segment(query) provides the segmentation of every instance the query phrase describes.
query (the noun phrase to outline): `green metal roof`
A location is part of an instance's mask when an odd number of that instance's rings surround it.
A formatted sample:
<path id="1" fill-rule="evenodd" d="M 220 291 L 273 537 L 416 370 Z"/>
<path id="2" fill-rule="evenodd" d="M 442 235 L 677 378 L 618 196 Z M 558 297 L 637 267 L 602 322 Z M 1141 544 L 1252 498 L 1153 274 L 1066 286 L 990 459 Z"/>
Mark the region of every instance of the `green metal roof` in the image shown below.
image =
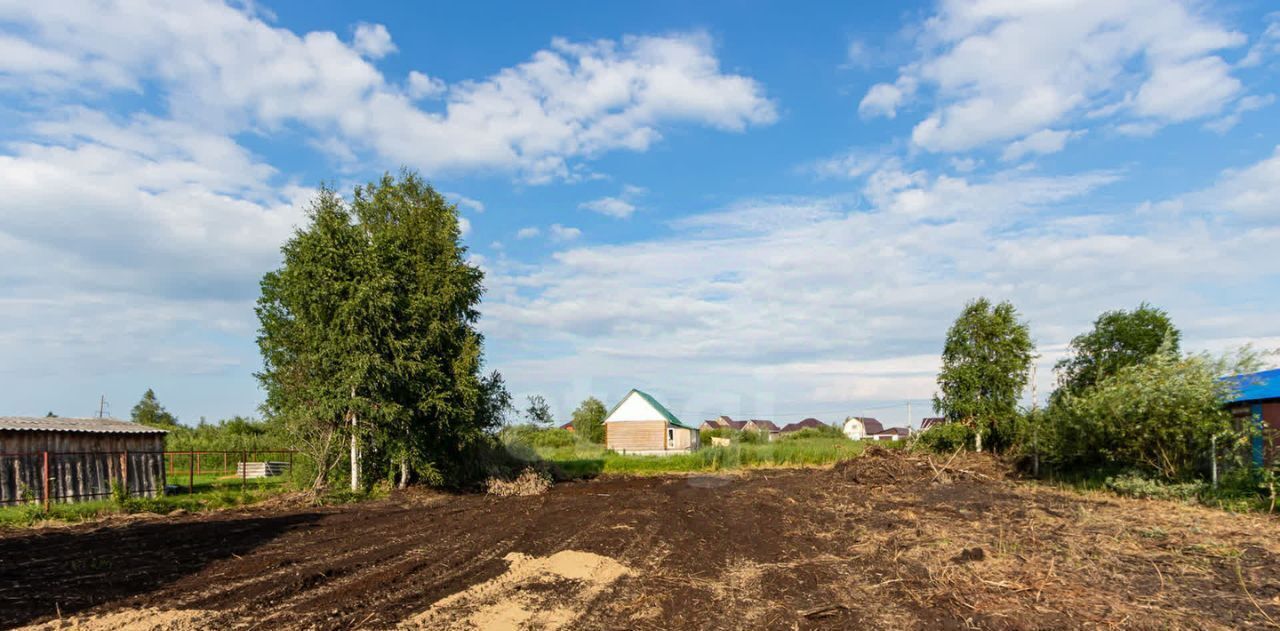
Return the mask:
<path id="1" fill-rule="evenodd" d="M 683 428 L 693 430 L 697 429 L 688 425 L 679 420 L 676 416 L 650 395 L 637 389 L 632 389 L 629 393 L 620 400 L 609 412 L 606 416 L 607 419 L 610 416 L 629 398 L 632 393 L 639 395 L 664 417 L 671 424 Z"/>

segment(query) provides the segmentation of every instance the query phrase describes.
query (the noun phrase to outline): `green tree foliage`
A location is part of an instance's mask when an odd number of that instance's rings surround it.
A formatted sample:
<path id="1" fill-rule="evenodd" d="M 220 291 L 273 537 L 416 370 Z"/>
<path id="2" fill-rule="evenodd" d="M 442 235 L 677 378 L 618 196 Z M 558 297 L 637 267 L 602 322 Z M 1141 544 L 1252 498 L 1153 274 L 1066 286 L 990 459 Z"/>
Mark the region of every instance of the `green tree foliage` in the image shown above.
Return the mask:
<path id="1" fill-rule="evenodd" d="M 530 423 L 544 426 L 553 424 L 555 420 L 552 414 L 548 403 L 542 395 L 532 395 L 527 397 L 528 406 L 525 411 L 525 416 Z"/>
<path id="2" fill-rule="evenodd" d="M 159 402 L 153 390 L 148 388 L 139 402 L 132 409 L 130 418 L 133 422 L 152 427 L 168 430 L 173 430 L 178 428 L 177 418 L 167 411 Z"/>
<path id="3" fill-rule="evenodd" d="M 1017 402 L 1026 384 L 1034 350 L 1028 326 L 1019 319 L 1016 309 L 1008 301 L 993 305 L 987 298 L 980 298 L 968 303 L 948 332 L 942 356 L 942 367 L 938 376 L 939 393 L 934 395 L 934 407 L 950 421 L 964 423 L 981 432 L 985 445 L 1001 449 L 1013 440 L 1007 427 L 1017 419 Z"/>
<path id="4" fill-rule="evenodd" d="M 572 423 L 576 434 L 584 439 L 594 443 L 603 443 L 605 435 L 604 421 L 608 412 L 603 402 L 594 397 L 589 397 L 576 408 L 572 414 Z"/>
<path id="5" fill-rule="evenodd" d="M 1046 409 L 1038 439 L 1042 461 L 1063 470 L 1078 470 L 1096 467 L 1133 467 L 1172 480 L 1192 478 L 1209 463 L 1212 437 L 1218 436 L 1218 447 L 1228 452 L 1244 436 L 1232 431 L 1231 416 L 1221 403 L 1229 398 L 1231 385 L 1218 377 L 1235 368 L 1203 356 L 1178 357 L 1164 348 L 1135 365 L 1125 366 L 1077 396 L 1067 391 Z"/>
<path id="6" fill-rule="evenodd" d="M 402 482 L 413 472 L 431 481 L 459 482 L 470 450 L 489 440 L 510 402 L 500 374 L 482 375 L 482 337 L 475 328 L 482 291 L 482 271 L 465 259 L 456 208 L 414 173 L 405 172 L 356 188 L 349 205 L 330 189 L 322 189 L 308 210 L 309 223 L 282 247 L 284 265 L 264 277 L 257 309 L 261 325 L 259 340 L 265 367 L 258 377 L 268 395 L 265 407 L 313 457 L 318 466 L 314 489 L 323 487 L 336 468 L 343 444 L 350 444 L 353 488 L 363 473 L 399 469 Z"/>
<path id="7" fill-rule="evenodd" d="M 1073 339 L 1070 344 L 1069 355 L 1057 362 L 1058 387 L 1053 396 L 1058 397 L 1068 393 L 1078 395 L 1124 368 L 1141 363 L 1158 352 L 1163 352 L 1172 357 L 1178 356 L 1181 333 L 1173 324 L 1167 313 L 1146 303 L 1142 303 L 1132 311 L 1119 310 L 1104 312 L 1095 321 L 1092 330 Z"/>

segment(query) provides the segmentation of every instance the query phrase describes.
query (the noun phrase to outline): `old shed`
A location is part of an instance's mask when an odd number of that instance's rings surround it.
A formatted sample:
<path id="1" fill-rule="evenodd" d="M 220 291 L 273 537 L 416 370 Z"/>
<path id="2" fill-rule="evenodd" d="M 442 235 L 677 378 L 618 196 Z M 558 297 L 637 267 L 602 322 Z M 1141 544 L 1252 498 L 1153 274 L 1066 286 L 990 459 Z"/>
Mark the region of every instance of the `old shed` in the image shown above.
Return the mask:
<path id="1" fill-rule="evenodd" d="M 113 482 L 119 482 L 133 496 L 154 497 L 163 490 L 165 483 L 164 451 L 166 431 L 130 422 L 106 418 L 18 417 L 0 417 L 0 505 L 10 505 L 28 500 L 73 501 L 109 498 Z"/>

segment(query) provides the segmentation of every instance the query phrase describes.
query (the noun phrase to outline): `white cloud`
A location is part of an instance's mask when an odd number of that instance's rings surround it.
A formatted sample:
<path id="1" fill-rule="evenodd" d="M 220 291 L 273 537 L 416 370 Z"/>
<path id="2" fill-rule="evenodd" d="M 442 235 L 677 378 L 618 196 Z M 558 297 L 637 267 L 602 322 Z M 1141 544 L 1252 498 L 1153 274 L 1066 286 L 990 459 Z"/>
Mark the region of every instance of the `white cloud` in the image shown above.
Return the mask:
<path id="1" fill-rule="evenodd" d="M 485 210 L 485 205 L 479 200 L 457 193 L 449 192 L 442 194 L 460 207 L 468 208 L 477 213 L 483 213 Z"/>
<path id="2" fill-rule="evenodd" d="M 1269 57 L 1280 54 L 1280 11 L 1266 15 L 1267 26 L 1263 33 L 1251 47 L 1245 57 L 1236 64 L 1241 67 L 1253 67 L 1261 64 Z"/>
<path id="3" fill-rule="evenodd" d="M 395 51 L 396 48 L 388 31 L 384 25 L 380 24 L 358 23 L 355 28 L 352 45 L 353 49 L 363 56 L 372 59 L 379 59 Z"/>
<path id="4" fill-rule="evenodd" d="M 644 151 L 661 138 L 661 128 L 685 122 L 734 132 L 774 122 L 777 113 L 759 83 L 749 77 L 722 72 L 709 36 L 697 32 L 577 43 L 557 39 L 525 61 L 486 78 L 449 85 L 443 107 L 435 112 L 418 109 L 411 100 L 440 90 L 429 78 L 409 78 L 408 95 L 392 84 L 367 60 L 392 50 L 389 32 L 377 25 L 357 27 L 355 42 L 348 45 L 331 32 L 294 33 L 217 2 L 189 0 L 181 2 L 145 2 L 95 6 L 93 10 L 68 10 L 64 3 L 38 3 L 0 7 L 0 19 L 12 21 L 23 39 L 6 41 L 9 50 L 22 45 L 24 58 L 40 61 L 6 65 L 17 82 L 35 73 L 47 89 L 137 91 L 144 84 L 163 93 L 173 117 L 226 133 L 272 130 L 295 122 L 322 136 L 341 138 L 358 151 L 373 151 L 385 159 L 412 165 L 430 174 L 466 170 L 512 170 L 533 183 L 575 176 L 581 168 L 571 162 L 617 150 Z"/>
<path id="5" fill-rule="evenodd" d="M 869 118 L 880 116 L 891 118 L 896 118 L 897 109 L 914 91 L 915 81 L 904 77 L 895 84 L 881 83 L 872 86 L 859 104 L 858 112 L 861 116 Z"/>
<path id="6" fill-rule="evenodd" d="M 1018 160 L 1024 156 L 1033 154 L 1040 155 L 1052 154 L 1061 151 L 1069 139 L 1080 134 L 1067 130 L 1054 130 L 1046 129 L 1034 133 L 1024 138 L 1009 144 L 1002 154 L 1002 159 L 1006 161 Z"/>
<path id="7" fill-rule="evenodd" d="M 647 190 L 641 187 L 627 184 L 618 196 L 608 196 L 581 203 L 578 207 L 612 217 L 624 219 L 629 218 L 636 210 L 635 200 L 645 194 Z"/>
<path id="8" fill-rule="evenodd" d="M 1227 115 L 1207 123 L 1205 127 L 1220 134 L 1228 131 L 1238 124 L 1244 113 L 1262 109 L 1271 105 L 1277 100 L 1274 94 L 1265 95 L 1251 95 L 1244 97 L 1237 101 L 1232 111 Z"/>
<path id="9" fill-rule="evenodd" d="M 459 228 L 461 236 L 466 237 L 471 231 L 472 226 L 470 220 L 465 217 L 459 217 L 458 220 Z"/>
<path id="10" fill-rule="evenodd" d="M 562 226 L 561 224 L 552 224 L 549 229 L 548 234 L 553 241 L 560 242 L 575 240 L 582 235 L 582 231 L 578 228 Z"/>
<path id="11" fill-rule="evenodd" d="M 408 76 L 408 93 L 411 98 L 416 99 L 420 99 L 435 98 L 443 95 L 447 90 L 445 82 L 437 78 L 431 77 L 421 72 L 415 70 L 410 72 Z"/>
<path id="12" fill-rule="evenodd" d="M 1132 306 L 1144 298 L 1169 309 L 1188 335 L 1188 348 L 1222 337 L 1267 336 L 1267 303 L 1235 311 L 1241 317 L 1221 322 L 1221 305 L 1204 291 L 1253 288 L 1268 270 L 1265 244 L 1280 236 L 1276 225 L 1206 224 L 1193 214 L 1175 217 L 1070 209 L 1118 176 L 1103 171 L 1056 177 L 1010 171 L 979 179 L 916 174 L 909 178 L 870 175 L 861 198 L 872 202 L 868 209 L 854 197 L 800 197 L 742 201 L 725 209 L 680 220 L 672 237 L 563 250 L 544 266 L 496 268 L 490 279 L 491 297 L 485 311 L 489 339 L 502 340 L 504 373 L 514 381 L 555 394 L 572 382 L 581 389 L 620 394 L 632 386 L 659 385 L 678 413 L 696 416 L 716 410 L 737 410 L 854 413 L 858 401 L 930 397 L 943 334 L 965 301 L 979 295 L 1011 300 L 1022 310 L 1045 354 L 1054 352 L 1104 310 Z M 1259 166 L 1224 176 L 1243 190 L 1268 184 L 1268 167 Z M 1241 208 L 1264 208 L 1267 201 L 1235 195 Z M 900 182 L 872 190 L 872 180 Z"/>
<path id="13" fill-rule="evenodd" d="M 873 85 L 858 109 L 864 115 L 893 115 L 912 93 L 902 86 L 930 88 L 938 105 L 913 129 L 912 142 L 927 151 L 954 152 L 1031 137 L 1089 115 L 1127 118 L 1152 127 L 1218 114 L 1243 94 L 1243 88 L 1219 53 L 1245 45 L 1245 36 L 1215 23 L 1181 0 L 1139 0 L 1131 2 L 1104 0 L 1074 0 L 1055 2 L 943 2 L 937 13 L 923 24 L 918 41 L 920 58 L 902 68 L 896 82 Z"/>
<path id="14" fill-rule="evenodd" d="M 537 227 L 532 226 L 519 229 L 516 234 L 516 239 L 523 240 L 536 237 L 541 234 L 541 230 Z"/>
<path id="15" fill-rule="evenodd" d="M 605 197 L 582 203 L 579 207 L 585 209 L 612 217 L 621 218 L 628 218 L 636 209 L 635 205 L 627 201 L 617 197 Z"/>
<path id="16" fill-rule="evenodd" d="M 1243 168 L 1226 170 L 1214 185 L 1206 190 L 1176 198 L 1172 203 L 1166 202 L 1165 208 L 1182 209 L 1194 212 L 1228 213 L 1246 221 L 1258 221 L 1280 226 L 1280 146 L 1277 146 L 1271 156 Z"/>

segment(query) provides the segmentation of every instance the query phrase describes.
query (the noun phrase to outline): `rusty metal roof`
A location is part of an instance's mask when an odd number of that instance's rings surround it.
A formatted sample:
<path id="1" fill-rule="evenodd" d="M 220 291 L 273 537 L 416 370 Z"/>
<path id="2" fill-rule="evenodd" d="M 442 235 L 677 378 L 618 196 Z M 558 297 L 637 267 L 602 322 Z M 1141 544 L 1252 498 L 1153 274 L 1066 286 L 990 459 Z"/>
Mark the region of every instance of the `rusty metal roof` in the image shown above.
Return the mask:
<path id="1" fill-rule="evenodd" d="M 107 418 L 24 417 L 14 417 L 0 416 L 0 431 L 46 431 L 100 433 L 131 433 L 135 434 L 158 433 L 167 433 L 167 431 L 123 420 Z"/>

